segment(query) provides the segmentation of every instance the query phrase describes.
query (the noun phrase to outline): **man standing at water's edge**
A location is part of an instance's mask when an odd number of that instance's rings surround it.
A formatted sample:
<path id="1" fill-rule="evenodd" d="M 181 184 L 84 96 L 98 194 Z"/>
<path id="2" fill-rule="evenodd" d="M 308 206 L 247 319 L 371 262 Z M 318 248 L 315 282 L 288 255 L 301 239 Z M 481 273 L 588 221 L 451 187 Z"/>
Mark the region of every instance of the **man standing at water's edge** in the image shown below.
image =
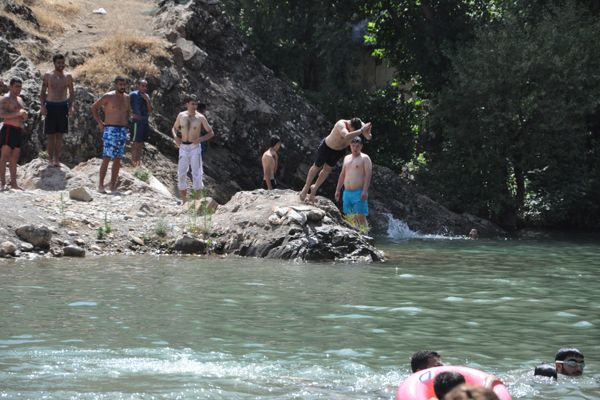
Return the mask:
<path id="1" fill-rule="evenodd" d="M 6 164 L 8 161 L 10 176 L 10 185 L 12 189 L 22 190 L 18 185 L 16 180 L 17 172 L 17 162 L 20 154 L 20 150 L 22 143 L 22 130 L 24 121 L 29 117 L 20 94 L 22 89 L 22 81 L 17 78 L 12 78 L 9 84 L 9 92 L 0 99 L 0 116 L 4 121 L 0 131 L 0 190 L 4 190 L 5 186 L 5 176 Z"/>

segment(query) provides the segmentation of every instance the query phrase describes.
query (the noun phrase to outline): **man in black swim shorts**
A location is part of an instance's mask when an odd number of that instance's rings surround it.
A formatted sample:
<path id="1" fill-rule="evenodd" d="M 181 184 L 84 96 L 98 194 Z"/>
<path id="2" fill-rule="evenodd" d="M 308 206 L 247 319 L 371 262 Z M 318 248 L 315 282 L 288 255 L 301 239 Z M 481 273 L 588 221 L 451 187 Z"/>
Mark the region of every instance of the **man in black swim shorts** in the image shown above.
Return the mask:
<path id="1" fill-rule="evenodd" d="M 22 134 L 23 122 L 27 119 L 28 115 L 20 94 L 22 87 L 22 81 L 16 77 L 10 80 L 8 93 L 0 98 L 0 118 L 4 120 L 0 133 L 0 190 L 5 190 L 5 183 L 6 163 L 9 163 L 10 178 L 11 176 L 10 185 L 12 189 L 22 190 L 17 184 L 16 178 L 17 174 L 17 163 L 20 153 L 20 149 L 22 142 Z"/>
<path id="2" fill-rule="evenodd" d="M 308 171 L 306 182 L 303 188 L 299 194 L 300 198 L 303 202 L 310 190 L 309 202 L 314 202 L 316 193 L 338 161 L 344 156 L 349 145 L 352 139 L 362 134 L 369 140 L 371 136 L 371 123 L 364 123 L 358 118 L 353 118 L 350 120 L 340 120 L 336 123 L 328 136 L 322 140 L 317 150 L 317 154 L 314 163 Z M 318 177 L 314 185 L 312 183 L 318 173 Z"/>
<path id="3" fill-rule="evenodd" d="M 61 54 L 56 54 L 52 57 L 55 69 L 44 74 L 40 96 L 41 100 L 41 114 L 45 117 L 44 124 L 44 130 L 47 137 L 47 148 L 49 165 L 59 167 L 60 165 L 60 157 L 63 141 L 63 134 L 68 133 L 68 117 L 73 114 L 74 89 L 72 76 L 68 73 L 64 73 L 65 63 L 65 57 Z"/>

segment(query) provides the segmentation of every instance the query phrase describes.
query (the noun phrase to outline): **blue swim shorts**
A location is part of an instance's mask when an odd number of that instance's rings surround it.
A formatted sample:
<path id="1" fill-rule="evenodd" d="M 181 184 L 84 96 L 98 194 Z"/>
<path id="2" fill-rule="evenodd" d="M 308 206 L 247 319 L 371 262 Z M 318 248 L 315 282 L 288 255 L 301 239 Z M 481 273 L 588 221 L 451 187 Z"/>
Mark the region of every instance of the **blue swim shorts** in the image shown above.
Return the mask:
<path id="1" fill-rule="evenodd" d="M 105 125 L 103 136 L 103 157 L 108 157 L 112 159 L 119 158 L 123 156 L 125 152 L 125 146 L 128 136 L 128 131 L 127 127 L 110 125 Z"/>
<path id="2" fill-rule="evenodd" d="M 345 215 L 356 214 L 368 215 L 368 202 L 366 199 L 365 201 L 361 200 L 362 189 L 358 189 L 354 190 L 344 190 L 343 195 L 343 211 Z"/>

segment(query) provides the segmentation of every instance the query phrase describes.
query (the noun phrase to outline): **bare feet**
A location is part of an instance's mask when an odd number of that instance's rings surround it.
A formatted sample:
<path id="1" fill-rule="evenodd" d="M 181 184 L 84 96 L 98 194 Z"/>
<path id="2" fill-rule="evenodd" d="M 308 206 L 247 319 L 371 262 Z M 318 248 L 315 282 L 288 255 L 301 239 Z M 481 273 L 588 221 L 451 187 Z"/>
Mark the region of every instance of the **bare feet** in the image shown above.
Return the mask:
<path id="1" fill-rule="evenodd" d="M 17 183 L 11 183 L 10 188 L 14 190 L 18 190 L 23 191 L 25 190 L 20 187 L 20 185 L 19 187 Z"/>
<path id="2" fill-rule="evenodd" d="M 305 186 L 299 194 L 299 197 L 301 201 L 305 201 L 308 192 L 308 188 Z"/>
<path id="3" fill-rule="evenodd" d="M 103 185 L 99 185 L 98 188 L 98 192 L 104 194 L 106 194 L 107 193 Z"/>
<path id="4" fill-rule="evenodd" d="M 113 185 L 115 186 L 111 186 L 111 192 L 117 192 L 118 187 L 120 186 L 121 182 L 120 178 L 117 178 L 117 180 L 115 184 Z"/>
<path id="5" fill-rule="evenodd" d="M 310 186 L 310 194 L 308 200 L 309 203 L 313 203 L 315 202 L 315 198 L 316 194 L 315 186 L 314 184 Z"/>

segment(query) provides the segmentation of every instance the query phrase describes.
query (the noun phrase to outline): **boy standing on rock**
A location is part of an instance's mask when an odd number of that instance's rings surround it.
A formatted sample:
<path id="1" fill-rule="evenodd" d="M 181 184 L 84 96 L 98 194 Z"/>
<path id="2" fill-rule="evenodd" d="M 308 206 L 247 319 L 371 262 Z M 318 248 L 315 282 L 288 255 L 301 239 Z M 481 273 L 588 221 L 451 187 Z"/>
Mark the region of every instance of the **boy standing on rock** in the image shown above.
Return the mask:
<path id="1" fill-rule="evenodd" d="M 104 181 L 110 160 L 113 159 L 110 184 L 110 191 L 115 193 L 120 183 L 118 178 L 120 167 L 120 160 L 125 152 L 125 146 L 128 135 L 128 120 L 131 110 L 129 96 L 125 93 L 126 89 L 126 79 L 118 75 L 114 81 L 115 89 L 105 94 L 91 106 L 92 114 L 97 123 L 99 128 L 103 133 L 103 149 L 102 162 L 99 173 L 99 180 L 98 191 L 105 194 Z M 99 111 L 101 107 L 104 109 L 104 121 L 100 118 Z"/>
<path id="2" fill-rule="evenodd" d="M 22 142 L 22 134 L 23 122 L 27 119 L 28 115 L 21 97 L 19 96 L 22 88 L 22 81 L 17 78 L 12 78 L 9 83 L 9 92 L 0 98 L 0 118 L 4 119 L 4 123 L 0 129 L 0 190 L 5 190 L 5 180 L 6 164 L 8 161 L 11 180 L 10 185 L 12 189 L 22 190 L 17 184 L 16 178 L 17 174 L 17 163 L 20 153 L 20 149 Z"/>
<path id="3" fill-rule="evenodd" d="M 132 92 L 129 94 L 131 103 L 133 124 L 132 141 L 132 163 L 134 167 L 139 167 L 141 163 L 141 156 L 143 145 L 148 139 L 150 132 L 150 128 L 148 120 L 149 116 L 153 109 L 149 95 L 147 93 L 148 82 L 144 79 L 139 79 L 137 83 L 137 90 Z"/>
<path id="4" fill-rule="evenodd" d="M 344 186 L 343 200 L 343 211 L 345 215 L 356 215 L 356 221 L 360 227 L 367 227 L 368 203 L 368 192 L 372 175 L 372 163 L 369 156 L 361 152 L 362 148 L 362 141 L 360 137 L 356 135 L 351 142 L 351 154 L 344 158 L 343 166 L 338 181 L 335 194 L 335 198 L 339 203 L 341 187 Z"/>
<path id="5" fill-rule="evenodd" d="M 371 122 L 365 124 L 358 118 L 353 118 L 350 120 L 340 120 L 336 123 L 328 136 L 322 140 L 317 150 L 317 154 L 314 163 L 308 171 L 306 182 L 303 188 L 299 194 L 300 200 L 304 201 L 310 189 L 309 201 L 314 202 L 316 194 L 319 188 L 324 182 L 333 168 L 337 163 L 345 154 L 346 149 L 353 138 L 363 135 L 370 140 Z M 312 182 L 318 173 L 318 177 L 314 185 Z"/>
<path id="6" fill-rule="evenodd" d="M 194 191 L 198 191 L 203 188 L 202 178 L 203 170 L 200 143 L 209 140 L 214 137 L 214 133 L 205 116 L 197 111 L 198 103 L 196 96 L 191 95 L 186 97 L 185 101 L 187 110 L 179 113 L 172 128 L 173 137 L 179 149 L 178 174 L 178 187 L 182 201 L 185 205 L 187 194 L 187 173 L 191 165 L 192 173 L 192 183 Z M 206 131 L 208 135 L 200 136 L 201 128 Z"/>
<path id="7" fill-rule="evenodd" d="M 73 79 L 70 73 L 64 73 L 65 63 L 65 57 L 61 54 L 57 54 L 53 56 L 53 61 L 55 69 L 44 74 L 40 95 L 41 103 L 41 115 L 45 117 L 44 126 L 44 130 L 48 140 L 47 147 L 49 166 L 60 167 L 60 155 L 63 142 L 63 134 L 68 133 L 68 117 L 73 115 L 73 106 L 74 94 Z"/>
<path id="8" fill-rule="evenodd" d="M 281 140 L 279 136 L 273 135 L 270 139 L 270 147 L 263 153 L 261 161 L 262 161 L 263 173 L 263 188 L 267 190 L 274 190 L 277 186 L 277 182 L 275 178 L 276 173 L 278 166 L 278 153 L 281 146 Z"/>

